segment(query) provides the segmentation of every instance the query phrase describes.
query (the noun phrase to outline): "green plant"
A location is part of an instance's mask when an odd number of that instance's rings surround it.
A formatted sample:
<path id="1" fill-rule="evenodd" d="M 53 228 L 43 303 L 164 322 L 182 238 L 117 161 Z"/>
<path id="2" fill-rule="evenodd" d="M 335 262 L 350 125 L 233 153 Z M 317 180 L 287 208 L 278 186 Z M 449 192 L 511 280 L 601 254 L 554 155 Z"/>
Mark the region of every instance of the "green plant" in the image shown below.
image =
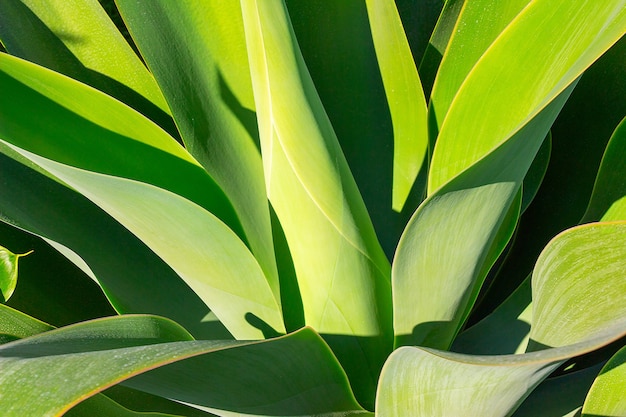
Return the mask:
<path id="1" fill-rule="evenodd" d="M 217 1 L 115 0 L 141 60 L 95 0 L 11 0 L 0 2 L 0 39 L 8 52 L 0 54 L 0 214 L 3 245 L 15 251 L 36 249 L 21 265 L 16 289 L 17 257 L 2 248 L 0 289 L 8 304 L 0 306 L 0 402 L 4 415 L 221 415 L 370 415 L 395 416 L 622 415 L 625 368 L 626 302 L 626 140 L 623 60 L 626 0 L 397 1 L 407 28 L 414 28 L 415 9 L 420 30 L 405 32 L 396 4 L 389 0 L 310 2 L 267 0 Z"/>

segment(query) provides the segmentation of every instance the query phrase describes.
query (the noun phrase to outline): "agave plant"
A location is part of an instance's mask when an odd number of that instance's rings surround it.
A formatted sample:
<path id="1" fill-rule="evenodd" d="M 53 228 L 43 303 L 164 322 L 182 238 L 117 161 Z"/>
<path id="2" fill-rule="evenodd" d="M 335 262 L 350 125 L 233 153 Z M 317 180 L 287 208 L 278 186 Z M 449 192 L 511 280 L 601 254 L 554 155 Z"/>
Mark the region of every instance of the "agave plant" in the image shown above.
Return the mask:
<path id="1" fill-rule="evenodd" d="M 102 6 L 94 0 L 3 0 L 0 9 L 0 149 L 1 291 L 0 320 L 0 402 L 3 416 L 224 416 L 247 415 L 280 416 L 626 416 L 626 153 L 625 0 L 457 0 L 421 1 L 121 0 Z"/>

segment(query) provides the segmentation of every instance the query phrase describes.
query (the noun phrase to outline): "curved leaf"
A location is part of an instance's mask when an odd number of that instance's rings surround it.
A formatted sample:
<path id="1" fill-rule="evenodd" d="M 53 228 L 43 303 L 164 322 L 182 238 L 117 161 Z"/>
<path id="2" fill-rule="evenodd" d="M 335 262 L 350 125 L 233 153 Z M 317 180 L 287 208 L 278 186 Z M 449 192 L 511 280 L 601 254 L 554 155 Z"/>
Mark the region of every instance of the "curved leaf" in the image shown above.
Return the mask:
<path id="1" fill-rule="evenodd" d="M 217 2 L 195 1 L 151 1 L 149 5 L 140 0 L 118 0 L 117 5 L 135 41 L 167 100 L 186 147 L 206 169 L 229 198 L 243 227 L 245 238 L 265 274 L 276 299 L 280 301 L 280 288 L 272 239 L 270 217 L 260 156 L 257 148 L 258 134 L 254 112 L 254 105 L 240 7 L 237 1 Z"/>
<path id="2" fill-rule="evenodd" d="M 600 332 L 610 324 L 617 322 L 626 322 L 626 281 L 625 277 L 626 265 L 626 221 L 613 223 L 594 223 L 569 229 L 553 239 L 544 250 L 537 261 L 532 278 L 533 319 L 530 335 L 529 350 L 569 345 Z"/>
<path id="3" fill-rule="evenodd" d="M 626 162 L 623 157 L 626 152 L 626 118 L 624 118 L 614 132 L 605 151 L 586 213 L 583 217 L 582 222 L 602 220 L 603 221 L 626 220 Z"/>
<path id="4" fill-rule="evenodd" d="M 530 3 L 500 35 L 478 62 L 463 82 L 443 121 L 433 156 L 428 189 L 431 194 L 501 144 L 576 80 L 584 70 L 623 35 L 626 24 L 626 3 L 622 0 L 614 0 L 602 4 L 589 0 L 576 3 L 540 0 Z M 507 71 L 502 71 L 502 62 L 507 63 Z M 468 134 L 481 140 L 468 140 Z"/>
<path id="5" fill-rule="evenodd" d="M 306 323 L 324 335 L 349 375 L 360 399 L 371 404 L 380 367 L 391 348 L 391 311 L 388 262 L 377 241 L 370 219 L 299 51 L 284 3 L 277 1 L 244 1 L 242 6 L 260 133 L 268 195 L 284 230 L 293 258 L 303 302 Z"/>
<path id="6" fill-rule="evenodd" d="M 475 0 L 471 1 L 449 0 L 446 4 L 441 17 L 442 21 L 437 27 L 437 46 L 439 53 L 443 56 L 434 81 L 429 110 L 432 123 L 436 128 L 431 140 L 435 139 L 454 99 L 463 83 L 474 67 L 491 45 L 518 14 L 529 4 L 530 0 L 499 1 L 495 0 Z"/>
<path id="7" fill-rule="evenodd" d="M 10 298 L 14 291 L 17 284 L 18 264 L 18 259 L 31 253 L 31 252 L 23 254 L 15 254 L 0 245 L 0 301 L 5 302 Z"/>
<path id="8" fill-rule="evenodd" d="M 5 343 L 17 339 L 23 338 L 53 329 L 53 327 L 29 316 L 10 307 L 0 304 L 0 343 Z"/>
<path id="9" fill-rule="evenodd" d="M 621 416 L 626 415 L 626 399 L 623 394 L 624 393 L 626 377 L 626 347 L 622 347 L 606 364 L 602 369 L 590 389 L 582 409 L 582 417 L 605 416 Z"/>
<path id="10" fill-rule="evenodd" d="M 148 313 L 161 315 L 173 319 L 182 324 L 198 338 L 213 339 L 224 339 L 232 337 L 221 324 L 208 321 L 209 308 L 175 272 L 136 237 L 85 197 L 41 173 L 34 170 L 31 162 L 13 151 L 10 158 L 0 153 L 0 175 L 5 181 L 0 182 L 0 215 L 4 221 L 43 238 L 45 243 L 31 238 L 22 248 L 36 247 L 33 262 L 24 265 L 29 267 L 38 261 L 38 266 L 20 288 L 28 292 L 18 292 L 11 300 L 15 307 L 58 325 L 62 325 L 113 313 L 112 309 L 102 309 L 95 301 L 99 290 L 82 282 L 86 277 L 70 268 L 59 265 L 59 261 L 45 241 L 61 252 L 99 285 L 118 313 Z M 50 273 L 64 278 L 50 288 Z M 11 149 L 0 145 L 4 153 Z"/>
<path id="11" fill-rule="evenodd" d="M 389 0 L 366 0 L 372 35 L 392 119 L 394 134 L 394 162 L 392 207 L 396 212 L 401 212 L 425 159 L 428 146 L 427 111 L 425 97 L 417 71 L 395 3 Z"/>
<path id="12" fill-rule="evenodd" d="M 10 100 L 0 100 L 0 138 L 17 146 L 58 162 L 101 173 L 134 179 L 152 184 L 176 193 L 204 207 L 241 234 L 241 227 L 230 203 L 223 192 L 192 156 L 171 137 L 150 121 L 121 103 L 85 85 L 41 67 L 5 54 L 0 54 L 0 86 Z M 40 110 L 35 114 L 30 111 L 33 107 Z"/>
<path id="13" fill-rule="evenodd" d="M 282 316 L 261 269 L 248 249 L 229 228 L 210 213 L 193 203 L 177 195 L 151 185 L 82 170 L 46 159 L 9 144 L 14 150 L 71 186 L 98 205 L 138 237 L 168 264 L 203 300 L 236 338 L 260 338 L 266 335 L 284 332 Z"/>
<path id="14" fill-rule="evenodd" d="M 175 135 L 176 129 L 172 122 L 167 105 L 154 79 L 111 21 L 97 0 L 52 0 L 44 2 L 33 0 L 7 0 L 0 3 L 0 36 L 9 53 L 62 73 L 94 87 L 118 99 L 142 113 Z"/>
<path id="15" fill-rule="evenodd" d="M 183 373 L 200 375 L 199 380 L 186 383 L 195 385 L 201 396 L 192 390 L 185 390 L 188 399 L 200 398 L 203 403 L 217 408 L 224 407 L 232 414 L 254 409 L 265 410 L 266 415 L 276 415 L 277 410 L 293 410 L 292 415 L 300 415 L 359 410 L 350 391 L 345 375 L 322 340 L 308 328 L 287 336 L 262 342 L 213 341 L 192 341 L 188 333 L 171 321 L 162 318 L 147 316 L 123 316 L 92 321 L 55 330 L 0 346 L 0 361 L 3 370 L 0 380 L 3 395 L 0 401 L 5 416 L 35 415 L 40 416 L 58 415 L 72 406 L 107 387 L 125 380 L 128 384 L 149 386 L 156 381 L 156 385 L 173 397 L 178 396 L 177 389 L 170 387 L 174 381 L 160 379 Z M 225 366 L 230 372 L 212 373 Z M 255 358 L 255 366 L 249 366 L 249 358 Z M 127 379 L 147 371 L 152 371 L 133 379 Z M 58 384 L 59 379 L 66 381 L 62 386 Z"/>
<path id="16" fill-rule="evenodd" d="M 383 369 L 377 399 L 377 412 L 382 415 L 402 417 L 468 415 L 508 416 L 534 388 L 565 360 L 591 351 L 603 346 L 626 334 L 626 327 L 622 322 L 620 326 L 611 326 L 596 338 L 592 338 L 574 345 L 519 355 L 485 356 L 472 356 L 424 348 L 406 347 L 399 348 L 389 358 Z"/>

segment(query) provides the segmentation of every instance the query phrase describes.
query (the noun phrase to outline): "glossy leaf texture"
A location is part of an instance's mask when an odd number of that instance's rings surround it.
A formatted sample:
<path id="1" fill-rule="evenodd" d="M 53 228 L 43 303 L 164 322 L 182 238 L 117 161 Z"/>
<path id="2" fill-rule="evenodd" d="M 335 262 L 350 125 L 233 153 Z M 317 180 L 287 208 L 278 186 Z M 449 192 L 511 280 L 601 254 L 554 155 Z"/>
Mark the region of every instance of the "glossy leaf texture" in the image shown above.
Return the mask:
<path id="1" fill-rule="evenodd" d="M 199 406 L 218 407 L 217 415 L 227 415 L 263 412 L 267 415 L 281 415 L 280 410 L 289 409 L 296 415 L 322 414 L 329 411 L 361 412 L 349 389 L 345 375 L 322 340 L 308 328 L 291 335 L 263 342 L 209 341 L 193 341 L 184 330 L 169 320 L 151 316 L 125 316 L 95 320 L 62 328 L 0 346 L 0 360 L 3 364 L 3 372 L 0 381 L 3 393 L 2 403 L 5 416 L 37 415 L 46 416 L 59 415 L 74 405 L 107 387 L 120 382 L 149 387 L 155 384 L 173 397 L 178 396 L 177 389 L 170 386 L 172 379 L 160 380 L 185 373 L 200 376 L 192 383 L 201 391 L 201 395 L 191 389 L 191 383 L 187 382 L 187 401 L 203 402 Z M 256 366 L 250 367 L 245 358 L 255 358 L 274 370 L 270 373 Z M 247 405 L 241 405 L 242 390 L 248 390 Z M 211 372 L 224 366 L 233 371 L 219 374 Z M 62 390 L 57 390 L 59 377 L 66 381 Z M 283 358 L 279 368 L 271 359 Z M 127 380 L 145 371 L 151 371 L 137 378 Z M 240 386 L 240 390 L 232 391 L 231 386 Z M 243 375 L 247 376 L 248 380 L 237 380 Z"/>
<path id="2" fill-rule="evenodd" d="M 120 100 L 146 116 L 174 135 L 178 134 L 171 118 L 169 109 L 161 92 L 152 76 L 109 18 L 97 0 L 54 0 L 43 2 L 32 0 L 6 0 L 0 6 L 0 39 L 9 53 L 62 73 L 100 90 Z"/>
<path id="3" fill-rule="evenodd" d="M 625 387 L 626 375 L 626 347 L 623 347 L 610 359 L 602 369 L 590 389 L 582 409 L 582 417 L 605 416 L 617 416 L 626 415 L 626 400 L 623 395 Z"/>
<path id="4" fill-rule="evenodd" d="M 465 79 L 448 112 L 439 134 L 429 178 L 431 197 L 422 204 L 410 222 L 399 245 L 394 262 L 394 325 L 398 344 L 418 344 L 441 348 L 447 348 L 469 312 L 485 275 L 510 237 L 516 224 L 515 203 L 519 188 L 545 136 L 573 88 L 581 72 L 590 65 L 621 36 L 625 22 L 622 2 L 612 2 L 614 13 L 584 15 L 572 10 L 557 10 L 548 2 L 537 1 L 521 13 L 502 33 L 486 51 Z M 539 67 L 536 72 L 526 73 L 526 66 L 514 64 L 520 49 L 527 50 L 529 32 L 534 41 L 544 46 L 560 42 L 570 45 L 571 49 L 563 49 L 563 59 L 549 68 L 544 66 L 541 54 L 553 56 L 550 48 L 533 50 L 533 58 Z M 561 19 L 566 30 L 538 32 L 529 26 L 533 20 L 542 18 Z M 514 100 L 520 111 L 512 111 L 504 104 L 508 100 Z M 587 34 L 587 30 L 596 31 L 601 27 L 607 27 L 597 37 Z M 502 72 L 502 62 L 511 63 L 511 71 Z M 572 37 L 581 40 L 574 48 L 567 40 Z M 506 89 L 508 97 L 490 102 Z M 514 81 L 509 78 L 518 71 L 523 71 Z M 585 7 L 594 8 L 598 4 L 590 2 Z M 542 75 L 539 66 L 550 73 Z M 513 90 L 525 89 L 522 95 Z M 453 37 L 448 50 L 452 49 Z"/>
<path id="5" fill-rule="evenodd" d="M 426 102 L 418 73 L 395 3 L 389 0 L 366 0 L 373 40 L 384 85 L 392 121 L 394 134 L 394 161 L 392 209 L 401 212 L 423 164 L 427 163 L 426 158 L 428 143 L 427 114 Z"/>
<path id="6" fill-rule="evenodd" d="M 245 239 L 261 266 L 276 299 L 280 301 L 280 287 L 272 240 L 270 215 L 265 188 L 262 164 L 258 148 L 258 132 L 240 7 L 237 1 L 220 2 L 190 1 L 183 2 L 153 1 L 149 5 L 137 0 L 118 0 L 117 4 L 131 34 L 167 100 L 186 147 L 210 174 L 228 197 L 232 204 L 245 233 Z"/>
<path id="7" fill-rule="evenodd" d="M 279 1 L 242 1 L 242 8 L 258 118 L 265 175 L 269 197 L 283 228 L 293 259 L 302 298 L 306 323 L 325 336 L 348 374 L 360 400 L 371 404 L 380 367 L 391 348 L 391 311 L 388 262 L 378 242 L 363 202 L 299 51 L 285 5 Z"/>
<path id="8" fill-rule="evenodd" d="M 27 255 L 30 253 L 22 254 L 15 254 L 0 245 L 0 301 L 5 302 L 10 298 L 14 291 L 17 284 L 18 272 L 18 262 L 19 258 Z"/>

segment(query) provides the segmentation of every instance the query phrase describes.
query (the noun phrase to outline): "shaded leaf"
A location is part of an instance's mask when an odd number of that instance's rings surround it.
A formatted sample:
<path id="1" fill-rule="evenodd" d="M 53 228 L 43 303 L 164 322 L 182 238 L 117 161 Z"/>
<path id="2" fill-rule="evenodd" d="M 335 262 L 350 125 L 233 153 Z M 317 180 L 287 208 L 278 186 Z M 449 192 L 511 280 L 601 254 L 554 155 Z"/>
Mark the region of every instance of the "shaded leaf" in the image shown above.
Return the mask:
<path id="1" fill-rule="evenodd" d="M 402 417 L 468 415 L 509 416 L 533 389 L 566 359 L 592 351 L 613 341 L 626 334 L 626 326 L 623 322 L 604 329 L 602 333 L 573 345 L 520 355 L 480 356 L 465 355 L 425 348 L 401 347 L 390 356 L 383 370 L 377 397 L 377 414 Z"/>
<path id="2" fill-rule="evenodd" d="M 214 385 L 210 391 L 202 391 L 202 403 L 218 407 L 227 405 L 232 412 L 238 412 L 254 406 L 264 408 L 270 416 L 278 410 L 291 409 L 303 415 L 328 412 L 360 410 L 350 391 L 346 378 L 329 350 L 318 335 L 308 329 L 270 341 L 258 342 L 212 341 L 193 341 L 183 329 L 166 319 L 148 316 L 124 316 L 97 320 L 63 328 L 0 346 L 0 359 L 3 369 L 0 379 L 3 394 L 2 405 L 6 416 L 36 415 L 40 416 L 57 415 L 82 400 L 109 386 L 155 368 L 171 364 L 126 382 L 132 385 L 150 385 L 150 381 L 156 381 L 156 385 L 175 398 L 177 388 L 171 389 L 172 380 L 161 381 L 159 375 L 174 376 L 178 371 L 203 375 L 195 387 L 207 388 L 207 381 L 212 380 Z M 227 373 L 213 374 L 207 372 L 211 366 L 229 369 Z M 266 395 L 244 396 L 242 390 L 248 390 L 250 395 L 257 389 L 266 390 Z M 266 364 L 274 373 L 257 372 L 259 364 Z M 249 368 L 247 360 L 256 357 L 255 366 Z M 191 390 L 184 390 L 191 397 L 198 395 Z M 235 379 L 247 373 L 249 380 Z M 226 356 L 211 356 L 223 350 Z M 278 363 L 269 360 L 278 357 L 282 358 Z M 62 385 L 57 384 L 60 378 L 67 382 Z M 191 360 L 175 364 L 171 363 L 184 359 Z M 220 377 L 219 385 L 214 378 Z"/>

